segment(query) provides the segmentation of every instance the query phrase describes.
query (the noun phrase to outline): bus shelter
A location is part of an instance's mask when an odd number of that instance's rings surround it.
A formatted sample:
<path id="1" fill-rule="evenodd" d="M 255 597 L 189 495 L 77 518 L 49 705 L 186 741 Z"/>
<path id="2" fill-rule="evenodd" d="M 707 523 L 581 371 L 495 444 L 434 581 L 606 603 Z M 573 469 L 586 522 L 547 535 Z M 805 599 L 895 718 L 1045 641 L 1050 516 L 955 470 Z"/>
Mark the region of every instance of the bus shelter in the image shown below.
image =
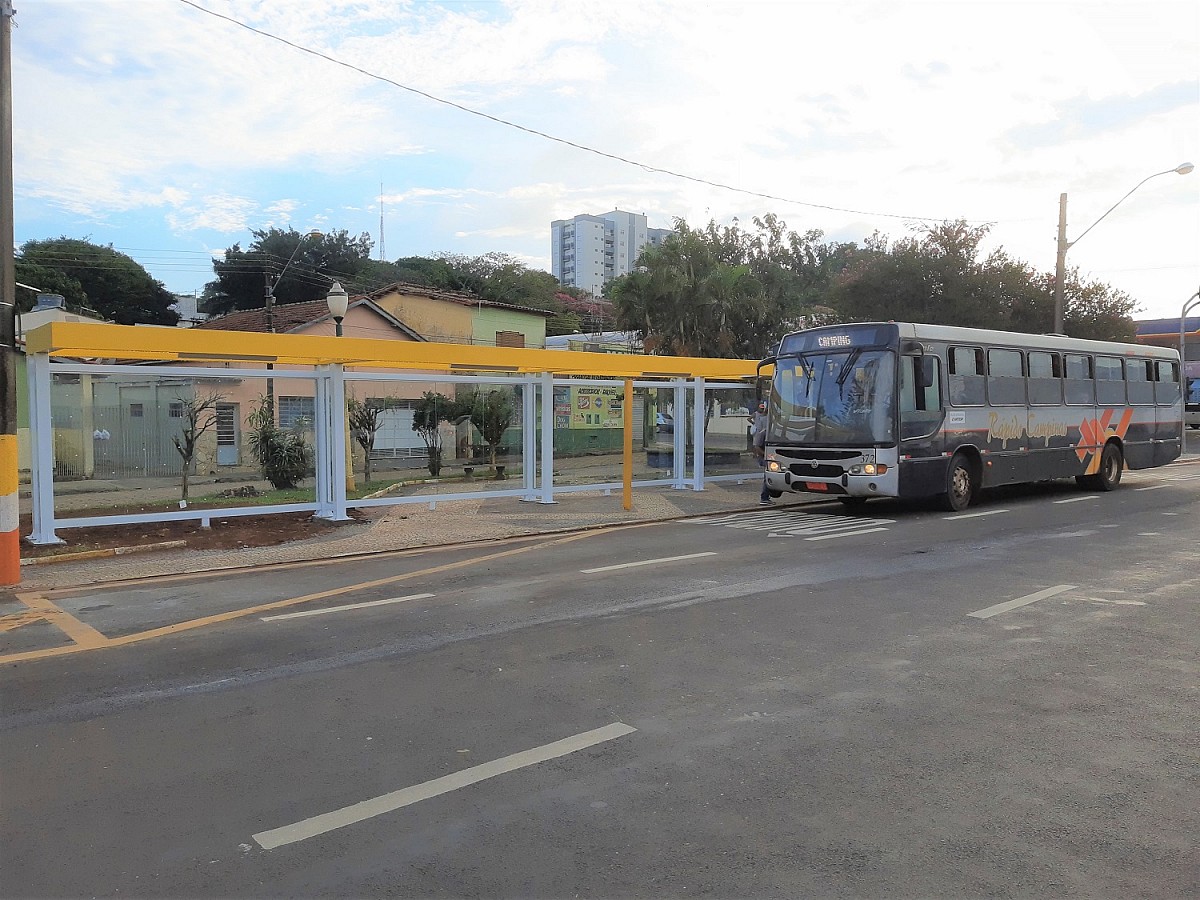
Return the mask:
<path id="1" fill-rule="evenodd" d="M 56 322 L 40 327 L 27 335 L 32 530 L 26 539 L 35 544 L 61 543 L 58 530 L 99 525 L 191 519 L 206 525 L 214 518 L 309 511 L 326 521 L 344 521 L 354 508 L 502 497 L 551 505 L 557 492 L 621 490 L 626 509 L 634 486 L 702 490 L 707 481 L 755 478 L 758 474 L 746 447 L 746 417 L 753 406 L 757 361 L 531 349 L 413 341 Z M 315 462 L 311 488 L 294 502 L 192 508 L 181 502 L 178 509 L 81 516 L 56 511 L 55 481 L 80 464 L 84 478 L 132 452 L 145 462 L 138 471 L 165 473 L 184 398 L 204 393 L 231 401 L 217 407 L 216 449 L 205 461 L 219 467 L 238 457 L 236 430 L 252 397 L 268 396 L 278 424 L 306 428 Z M 453 423 L 444 423 L 445 440 L 459 452 L 452 478 L 432 479 L 415 492 L 351 497 L 346 476 L 353 446 L 347 416 L 349 401 L 370 399 L 401 415 L 433 388 L 438 395 L 464 391 L 504 394 L 512 404 L 513 421 L 504 434 L 506 457 L 493 480 L 472 479 L 474 449 L 462 450 Z M 574 482 L 556 479 L 555 460 L 605 455 L 620 466 Z M 644 465 L 635 473 L 634 450 L 645 453 Z M 114 409 L 125 427 L 107 425 Z"/>

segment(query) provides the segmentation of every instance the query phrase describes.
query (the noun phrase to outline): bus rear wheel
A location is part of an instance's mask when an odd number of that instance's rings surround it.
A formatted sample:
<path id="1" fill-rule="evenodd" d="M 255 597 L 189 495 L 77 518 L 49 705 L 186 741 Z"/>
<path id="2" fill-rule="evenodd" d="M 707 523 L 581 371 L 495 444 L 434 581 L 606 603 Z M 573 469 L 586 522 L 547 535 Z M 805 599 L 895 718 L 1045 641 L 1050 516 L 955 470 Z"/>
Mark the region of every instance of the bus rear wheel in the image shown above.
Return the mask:
<path id="1" fill-rule="evenodd" d="M 1087 488 L 1106 492 L 1114 490 L 1119 486 L 1123 469 L 1123 455 L 1121 449 L 1116 443 L 1110 442 L 1104 448 L 1101 455 L 1099 470 L 1096 474 L 1085 476 L 1081 479 L 1081 483 Z"/>
<path id="2" fill-rule="evenodd" d="M 975 470 L 968 458 L 962 454 L 956 454 L 952 459 L 947 473 L 946 490 L 941 496 L 942 504 L 949 511 L 960 512 L 968 508 L 974 499 L 977 489 Z"/>

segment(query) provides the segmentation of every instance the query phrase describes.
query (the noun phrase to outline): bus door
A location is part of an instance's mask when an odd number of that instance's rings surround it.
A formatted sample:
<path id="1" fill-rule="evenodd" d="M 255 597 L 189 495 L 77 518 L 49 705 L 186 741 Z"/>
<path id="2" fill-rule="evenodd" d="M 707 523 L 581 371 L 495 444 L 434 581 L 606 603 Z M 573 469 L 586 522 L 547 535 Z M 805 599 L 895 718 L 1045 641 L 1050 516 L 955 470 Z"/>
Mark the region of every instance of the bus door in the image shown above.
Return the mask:
<path id="1" fill-rule="evenodd" d="M 942 454 L 945 447 L 943 373 L 940 359 L 936 355 L 927 354 L 918 356 L 900 356 L 899 397 L 899 461 L 900 468 L 899 489 L 901 496 L 920 496 L 940 492 L 945 481 L 945 468 Z"/>

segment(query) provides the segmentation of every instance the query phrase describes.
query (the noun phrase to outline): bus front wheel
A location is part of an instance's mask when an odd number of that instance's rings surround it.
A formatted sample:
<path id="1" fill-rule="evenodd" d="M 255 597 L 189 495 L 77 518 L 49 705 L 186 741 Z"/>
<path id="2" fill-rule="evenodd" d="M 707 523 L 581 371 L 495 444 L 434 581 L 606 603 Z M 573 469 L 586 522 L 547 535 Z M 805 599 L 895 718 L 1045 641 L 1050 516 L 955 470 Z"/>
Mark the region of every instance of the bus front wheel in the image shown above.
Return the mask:
<path id="1" fill-rule="evenodd" d="M 1099 470 L 1096 474 L 1085 476 L 1081 479 L 1083 486 L 1092 490 L 1111 491 L 1117 488 L 1121 479 L 1123 468 L 1123 455 L 1120 448 L 1116 443 L 1110 442 L 1104 448 L 1101 455 Z"/>
<path id="2" fill-rule="evenodd" d="M 952 459 L 947 473 L 946 490 L 942 495 L 942 502 L 947 511 L 960 512 L 966 509 L 974 499 L 977 488 L 975 471 L 969 459 L 961 454 L 956 454 Z"/>

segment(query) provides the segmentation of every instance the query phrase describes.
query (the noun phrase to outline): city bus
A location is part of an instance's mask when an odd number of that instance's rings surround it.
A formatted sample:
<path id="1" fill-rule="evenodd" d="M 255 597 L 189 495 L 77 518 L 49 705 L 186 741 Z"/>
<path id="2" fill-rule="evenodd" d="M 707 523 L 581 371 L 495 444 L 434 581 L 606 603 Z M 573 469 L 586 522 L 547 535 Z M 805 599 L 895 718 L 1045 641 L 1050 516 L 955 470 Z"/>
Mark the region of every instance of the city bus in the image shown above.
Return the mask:
<path id="1" fill-rule="evenodd" d="M 1183 419 L 1180 358 L 1176 349 L 958 327 L 889 322 L 825 326 L 792 333 L 782 338 L 777 353 L 759 363 L 759 370 L 775 365 L 769 388 L 765 473 L 769 493 L 803 492 L 834 497 L 852 506 L 874 497 L 937 497 L 951 512 L 967 509 L 987 487 L 1074 477 L 1085 488 L 1109 492 L 1119 485 L 1123 470 L 1160 466 L 1175 460 L 1181 454 Z"/>

